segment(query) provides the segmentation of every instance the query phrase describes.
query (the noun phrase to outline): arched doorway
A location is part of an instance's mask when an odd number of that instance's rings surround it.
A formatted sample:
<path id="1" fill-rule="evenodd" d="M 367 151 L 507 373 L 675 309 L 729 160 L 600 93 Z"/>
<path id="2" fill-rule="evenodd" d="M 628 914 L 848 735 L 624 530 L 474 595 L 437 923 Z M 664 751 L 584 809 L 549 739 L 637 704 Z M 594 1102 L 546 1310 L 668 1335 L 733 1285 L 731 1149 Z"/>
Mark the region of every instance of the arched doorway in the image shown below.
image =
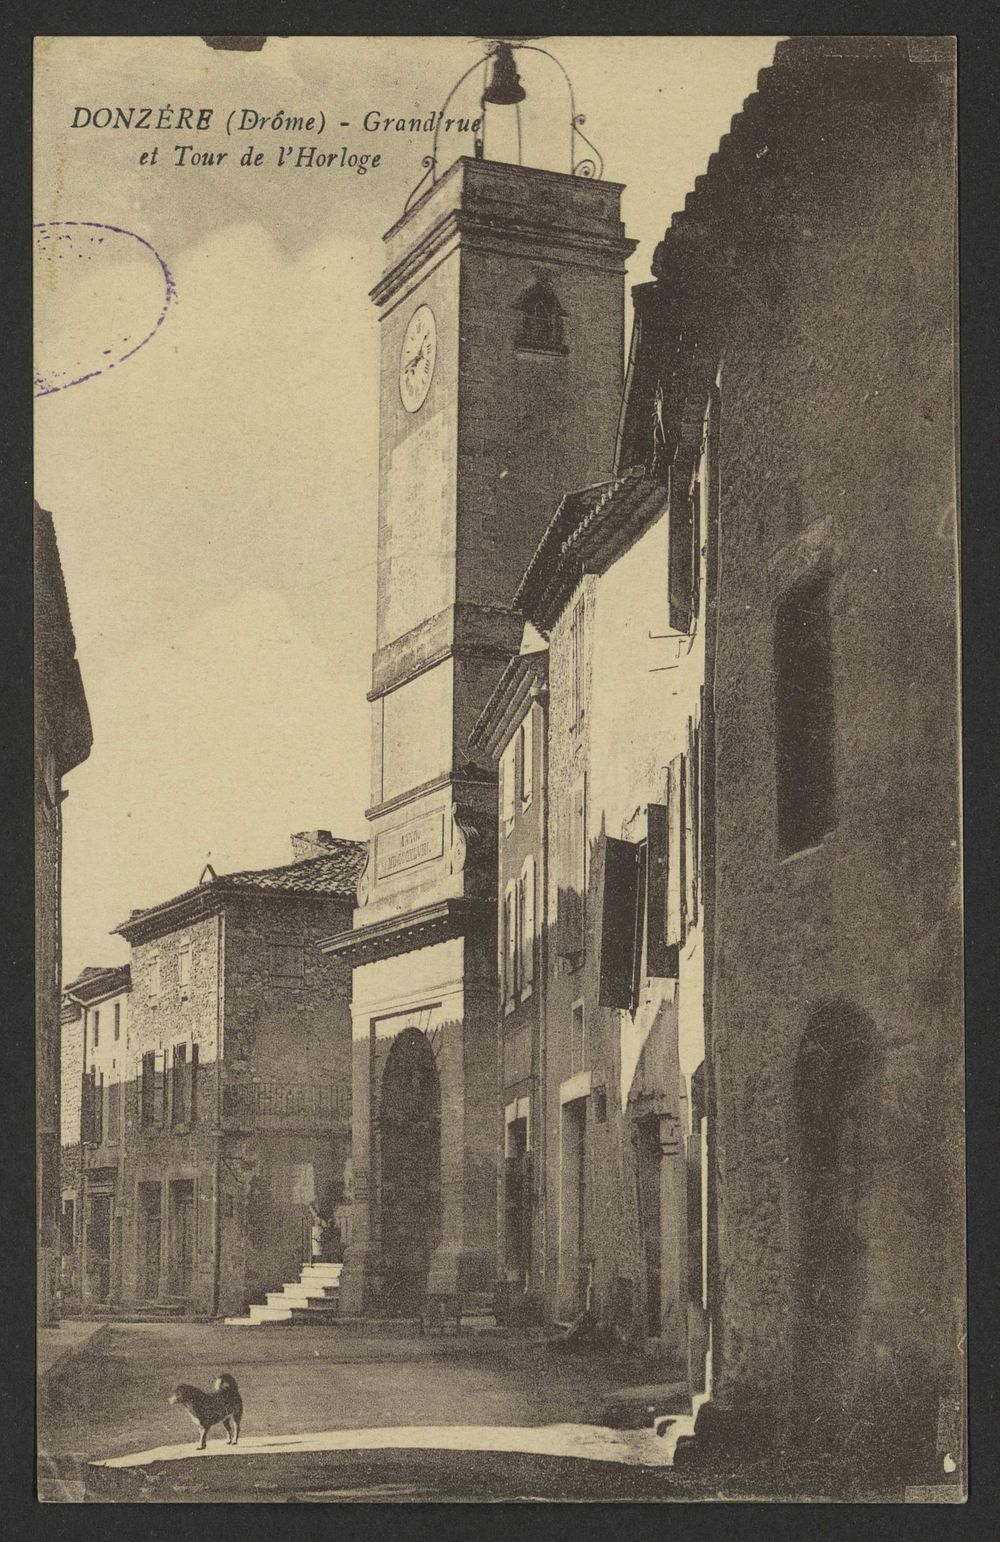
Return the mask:
<path id="1" fill-rule="evenodd" d="M 867 1286 L 868 1225 L 864 1207 L 870 1186 L 878 1107 L 878 1056 L 872 1020 L 847 1001 L 833 1001 L 813 1013 L 799 1047 L 793 1075 L 794 1145 L 797 1223 L 795 1233 L 793 1285 L 794 1321 L 793 1353 L 794 1399 L 801 1430 L 833 1451 L 851 1429 L 863 1440 L 866 1436 L 857 1417 L 863 1377 L 861 1333 Z"/>
<path id="2" fill-rule="evenodd" d="M 382 1259 L 386 1309 L 405 1312 L 420 1307 L 425 1293 L 431 1255 L 441 1233 L 440 1081 L 434 1055 L 423 1031 L 409 1027 L 393 1042 L 382 1077 L 380 1111 Z"/>

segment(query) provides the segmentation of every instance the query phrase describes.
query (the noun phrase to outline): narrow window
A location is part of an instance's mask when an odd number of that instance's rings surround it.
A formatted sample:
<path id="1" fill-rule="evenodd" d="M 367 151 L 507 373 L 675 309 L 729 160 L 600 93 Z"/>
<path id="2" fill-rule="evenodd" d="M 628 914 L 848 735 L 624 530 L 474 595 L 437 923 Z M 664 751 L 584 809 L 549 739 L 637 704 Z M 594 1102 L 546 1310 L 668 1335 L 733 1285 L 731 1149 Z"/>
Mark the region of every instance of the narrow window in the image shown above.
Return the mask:
<path id="1" fill-rule="evenodd" d="M 571 1044 L 571 1074 L 575 1074 L 585 1069 L 586 1057 L 584 1006 L 582 1002 L 574 1005 L 572 1009 Z"/>
<path id="2" fill-rule="evenodd" d="M 519 889 L 520 895 L 519 939 L 520 943 L 520 990 L 522 999 L 531 994 L 534 982 L 535 924 L 535 868 L 534 857 L 529 855 L 523 865 Z"/>
<path id="3" fill-rule="evenodd" d="M 181 999 L 185 999 L 190 995 L 191 972 L 191 951 L 189 943 L 184 943 L 180 947 L 178 955 L 178 974 L 179 988 Z"/>
<path id="4" fill-rule="evenodd" d="M 114 1008 L 114 1016 L 113 1035 L 115 1042 L 119 1041 L 120 1035 L 121 1003 L 115 1003 Z"/>
<path id="5" fill-rule="evenodd" d="M 100 1010 L 95 1010 L 93 1014 L 93 1047 L 96 1049 L 99 1045 Z"/>
<path id="6" fill-rule="evenodd" d="M 510 882 L 506 888 L 504 912 L 505 928 L 504 995 L 506 1003 L 513 1005 L 516 991 L 517 935 L 517 884 Z"/>
<path id="7" fill-rule="evenodd" d="M 144 1127 L 151 1127 L 155 1122 L 155 1101 L 156 1059 L 155 1050 L 143 1053 L 141 1067 L 140 1123 Z"/>
<path id="8" fill-rule="evenodd" d="M 779 849 L 785 856 L 818 844 L 834 825 L 834 778 L 833 755 L 834 725 L 832 658 L 828 576 L 815 574 L 796 586 L 780 605 L 776 619 L 774 645 L 777 820 Z"/>
<path id="9" fill-rule="evenodd" d="M 107 1134 L 109 1142 L 118 1142 L 120 1135 L 120 1114 L 121 1086 L 120 1082 L 114 1081 L 109 1084 L 108 1093 L 108 1121 Z"/>
<path id="10" fill-rule="evenodd" d="M 197 1043 L 193 1043 L 191 1047 L 189 1074 L 189 1096 L 188 1121 L 190 1125 L 195 1125 L 197 1118 L 197 1083 L 199 1052 L 199 1047 Z"/>
<path id="11" fill-rule="evenodd" d="M 511 741 L 504 752 L 501 766 L 502 814 L 505 831 L 509 833 L 514 824 L 516 791 L 515 754 L 515 742 Z"/>
<path id="12" fill-rule="evenodd" d="M 174 1126 L 187 1124 L 187 1045 L 174 1045 L 172 1075 L 171 1121 Z"/>
<path id="13" fill-rule="evenodd" d="M 529 707 L 528 713 L 521 727 L 521 765 L 522 769 L 521 788 L 521 796 L 522 808 L 530 805 L 533 795 L 534 744 L 533 727 L 533 707 Z"/>

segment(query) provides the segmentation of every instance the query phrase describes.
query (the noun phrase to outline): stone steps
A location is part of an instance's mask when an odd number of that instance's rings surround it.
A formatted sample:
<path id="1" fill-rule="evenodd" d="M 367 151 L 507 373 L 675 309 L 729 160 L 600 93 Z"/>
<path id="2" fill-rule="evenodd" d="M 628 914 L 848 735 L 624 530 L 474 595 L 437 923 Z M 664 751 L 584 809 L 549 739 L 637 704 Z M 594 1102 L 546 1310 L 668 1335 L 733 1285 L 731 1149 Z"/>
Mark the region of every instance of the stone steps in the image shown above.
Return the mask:
<path id="1" fill-rule="evenodd" d="M 312 1263 L 303 1266 L 298 1280 L 288 1282 L 279 1290 L 267 1291 L 264 1303 L 251 1303 L 246 1316 L 224 1318 L 225 1325 L 246 1327 L 275 1324 L 307 1323 L 312 1325 L 337 1321 L 339 1311 L 339 1285 L 342 1265 L 338 1263 Z"/>

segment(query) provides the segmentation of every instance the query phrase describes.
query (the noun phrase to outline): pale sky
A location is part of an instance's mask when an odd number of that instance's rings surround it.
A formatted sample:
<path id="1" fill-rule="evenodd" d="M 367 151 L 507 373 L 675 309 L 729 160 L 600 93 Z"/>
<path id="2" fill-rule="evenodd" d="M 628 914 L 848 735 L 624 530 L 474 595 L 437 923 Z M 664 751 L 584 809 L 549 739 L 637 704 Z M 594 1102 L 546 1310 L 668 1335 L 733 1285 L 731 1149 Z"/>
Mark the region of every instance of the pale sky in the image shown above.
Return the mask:
<path id="1" fill-rule="evenodd" d="M 210 50 L 200 39 L 42 39 L 36 53 L 35 220 L 93 222 L 139 235 L 170 269 L 177 292 L 152 340 L 115 369 L 36 401 L 36 498 L 54 514 L 95 738 L 92 756 L 68 778 L 64 852 L 64 973 L 127 959 L 127 946 L 108 932 L 132 910 L 194 886 L 207 859 L 220 872 L 287 861 L 291 831 L 320 827 L 362 838 L 368 799 L 370 662 L 374 622 L 378 326 L 368 292 L 381 272 L 381 235 L 399 216 L 431 136 L 363 132 L 363 115 L 427 116 L 482 49 L 475 40 L 445 39 L 272 38 L 258 55 Z M 627 233 L 639 241 L 626 282 L 646 282 L 653 248 L 773 54 L 776 38 L 539 38 L 565 64 L 609 180 L 626 184 L 622 208 Z M 160 271 L 149 249 L 118 236 L 124 257 L 40 274 L 35 310 L 39 369 L 66 367 L 110 327 L 133 337 L 164 298 Z M 547 60 L 522 53 L 526 163 L 563 168 L 565 87 Z M 76 107 L 213 107 L 211 131 L 69 128 Z M 278 168 L 275 150 L 285 142 L 382 154 L 382 165 L 363 176 L 341 168 Z M 225 134 L 225 117 L 246 107 L 261 113 L 326 113 L 327 132 Z M 173 165 L 175 143 L 229 152 L 214 168 Z M 474 114 L 480 88 L 478 71 L 453 106 Z M 252 143 L 268 164 L 241 169 L 238 156 Z M 470 139 L 453 138 L 441 161 L 472 151 Z M 157 143 L 157 165 L 139 166 L 139 155 Z"/>

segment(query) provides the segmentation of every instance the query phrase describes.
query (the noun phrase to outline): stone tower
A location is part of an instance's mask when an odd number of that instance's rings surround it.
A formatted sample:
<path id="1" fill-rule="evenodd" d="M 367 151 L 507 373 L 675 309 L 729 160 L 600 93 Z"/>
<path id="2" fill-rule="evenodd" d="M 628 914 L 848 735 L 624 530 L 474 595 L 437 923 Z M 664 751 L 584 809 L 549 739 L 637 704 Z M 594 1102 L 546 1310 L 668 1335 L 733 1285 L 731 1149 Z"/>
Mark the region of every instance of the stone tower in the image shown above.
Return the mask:
<path id="1" fill-rule="evenodd" d="M 496 1223 L 496 787 L 489 775 L 468 765 L 467 736 L 521 637 L 511 598 L 562 493 L 610 476 L 622 382 L 625 260 L 635 245 L 622 236 L 620 185 L 492 161 L 462 158 L 386 233 L 386 270 L 372 293 L 381 321 L 381 415 L 376 649 L 372 677 L 372 774 L 369 854 L 353 930 L 326 943 L 353 963 L 353 1213 L 341 1292 L 344 1311 L 410 1309 L 428 1293 L 449 1296 L 487 1288 L 493 1280 Z"/>

